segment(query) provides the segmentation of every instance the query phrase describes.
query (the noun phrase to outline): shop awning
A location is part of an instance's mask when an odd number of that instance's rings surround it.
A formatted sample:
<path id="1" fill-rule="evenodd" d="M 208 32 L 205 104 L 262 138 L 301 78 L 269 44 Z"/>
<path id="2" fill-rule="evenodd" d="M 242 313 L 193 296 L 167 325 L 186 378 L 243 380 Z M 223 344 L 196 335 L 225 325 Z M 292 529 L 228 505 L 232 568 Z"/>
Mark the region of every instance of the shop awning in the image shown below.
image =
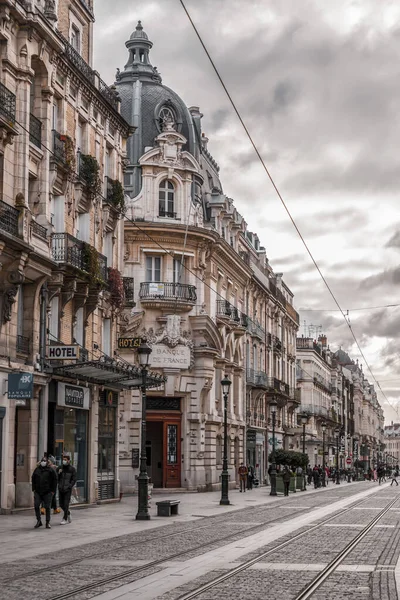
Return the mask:
<path id="1" fill-rule="evenodd" d="M 75 379 L 81 382 L 86 382 L 100 385 L 116 387 L 122 390 L 127 389 L 134 389 L 142 386 L 142 375 L 141 371 L 137 366 L 126 364 L 120 361 L 102 359 L 70 364 L 56 365 L 46 368 L 46 372 L 51 373 L 56 376 L 66 377 Z M 146 388 L 153 388 L 158 387 L 163 384 L 166 380 L 164 376 L 148 371 L 146 381 Z"/>

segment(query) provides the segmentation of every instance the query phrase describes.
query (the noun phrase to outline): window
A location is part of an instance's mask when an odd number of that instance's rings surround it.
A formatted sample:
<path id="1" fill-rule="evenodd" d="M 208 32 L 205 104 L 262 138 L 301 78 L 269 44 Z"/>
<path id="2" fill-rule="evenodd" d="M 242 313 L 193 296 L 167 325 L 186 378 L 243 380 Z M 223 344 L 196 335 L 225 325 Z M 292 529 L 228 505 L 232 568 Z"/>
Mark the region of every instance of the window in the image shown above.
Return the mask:
<path id="1" fill-rule="evenodd" d="M 171 108 L 165 106 L 160 109 L 159 116 L 159 124 L 161 131 L 163 131 L 167 124 L 173 127 L 174 129 L 176 122 L 176 120 L 175 115 Z"/>
<path id="2" fill-rule="evenodd" d="M 73 330 L 73 335 L 74 339 L 80 346 L 84 346 L 84 310 L 81 306 L 76 312 L 74 325 Z"/>
<path id="3" fill-rule="evenodd" d="M 168 180 L 164 180 L 161 184 L 159 190 L 159 217 L 170 217 L 174 218 L 176 216 L 174 212 L 174 187 L 172 183 Z"/>
<path id="4" fill-rule="evenodd" d="M 146 282 L 161 282 L 161 257 L 156 257 L 146 256 Z"/>
<path id="5" fill-rule="evenodd" d="M 54 296 L 51 301 L 50 304 L 49 330 L 49 337 L 50 343 L 58 340 L 59 336 L 59 296 Z"/>
<path id="6" fill-rule="evenodd" d="M 173 283 L 183 283 L 185 278 L 184 279 L 185 269 L 185 260 L 179 259 L 174 259 L 173 262 Z"/>
<path id="7" fill-rule="evenodd" d="M 80 54 L 81 52 L 81 34 L 78 28 L 74 25 L 72 25 L 71 32 L 71 44 L 74 49 Z"/>

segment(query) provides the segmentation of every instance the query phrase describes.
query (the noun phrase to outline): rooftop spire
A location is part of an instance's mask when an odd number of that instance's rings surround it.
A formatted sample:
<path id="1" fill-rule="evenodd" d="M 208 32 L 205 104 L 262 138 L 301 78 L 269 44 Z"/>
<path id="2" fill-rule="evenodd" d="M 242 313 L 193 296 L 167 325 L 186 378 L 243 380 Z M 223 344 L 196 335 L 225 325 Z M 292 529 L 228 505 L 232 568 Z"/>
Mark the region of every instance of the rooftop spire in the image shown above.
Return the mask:
<path id="1" fill-rule="evenodd" d="M 141 21 L 139 20 L 135 29 L 126 43 L 129 54 L 128 61 L 122 73 L 118 74 L 118 79 L 152 79 L 150 80 L 161 82 L 161 77 L 156 68 L 152 66 L 149 56 L 150 51 L 153 45 L 149 39 L 143 28 Z"/>

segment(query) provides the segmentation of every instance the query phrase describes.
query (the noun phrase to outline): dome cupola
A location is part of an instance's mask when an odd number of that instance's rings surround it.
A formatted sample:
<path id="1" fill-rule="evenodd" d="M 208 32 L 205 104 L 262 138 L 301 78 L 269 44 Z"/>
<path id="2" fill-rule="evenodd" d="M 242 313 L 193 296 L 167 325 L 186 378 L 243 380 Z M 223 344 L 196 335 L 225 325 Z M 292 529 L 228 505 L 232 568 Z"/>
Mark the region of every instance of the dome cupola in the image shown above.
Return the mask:
<path id="1" fill-rule="evenodd" d="M 151 65 L 149 53 L 153 45 L 144 31 L 140 20 L 138 22 L 136 28 L 126 43 L 129 53 L 128 60 L 123 72 L 118 73 L 118 79 L 128 79 L 135 80 L 139 78 L 142 79 L 150 79 L 154 81 L 161 82 L 161 78 L 156 68 Z"/>

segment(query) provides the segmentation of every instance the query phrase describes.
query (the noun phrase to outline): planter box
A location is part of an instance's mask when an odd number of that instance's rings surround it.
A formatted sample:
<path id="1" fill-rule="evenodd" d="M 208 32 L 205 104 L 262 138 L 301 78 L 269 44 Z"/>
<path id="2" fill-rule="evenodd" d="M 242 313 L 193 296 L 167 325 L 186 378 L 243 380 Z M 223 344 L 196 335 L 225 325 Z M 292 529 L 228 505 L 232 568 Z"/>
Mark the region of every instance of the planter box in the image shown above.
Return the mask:
<path id="1" fill-rule="evenodd" d="M 284 493 L 284 485 L 283 480 L 281 475 L 277 475 L 277 483 L 276 485 L 277 493 Z M 295 493 L 296 491 L 296 478 L 292 475 L 290 482 L 289 488 L 289 492 L 291 492 Z"/>

